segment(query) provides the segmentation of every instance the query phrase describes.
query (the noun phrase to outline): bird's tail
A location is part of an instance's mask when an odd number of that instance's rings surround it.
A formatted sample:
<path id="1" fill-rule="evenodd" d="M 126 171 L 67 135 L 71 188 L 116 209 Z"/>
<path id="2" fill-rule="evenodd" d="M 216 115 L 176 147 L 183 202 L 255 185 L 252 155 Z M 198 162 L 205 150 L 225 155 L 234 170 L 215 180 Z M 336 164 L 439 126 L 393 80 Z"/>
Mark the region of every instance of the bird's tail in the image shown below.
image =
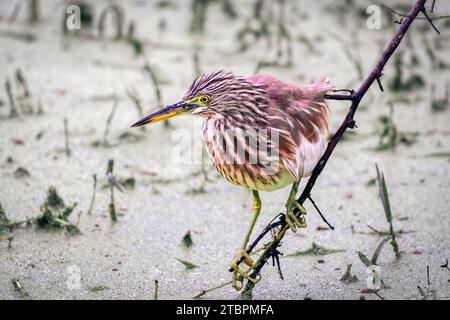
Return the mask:
<path id="1" fill-rule="evenodd" d="M 308 92 L 310 93 L 309 97 L 311 101 L 311 106 L 313 106 L 318 110 L 321 117 L 321 125 L 319 127 L 324 135 L 326 141 L 329 134 L 328 127 L 328 114 L 330 110 L 326 100 L 325 99 L 325 94 L 330 91 L 334 89 L 334 85 L 330 81 L 328 78 L 321 78 L 309 86 L 310 91 Z"/>

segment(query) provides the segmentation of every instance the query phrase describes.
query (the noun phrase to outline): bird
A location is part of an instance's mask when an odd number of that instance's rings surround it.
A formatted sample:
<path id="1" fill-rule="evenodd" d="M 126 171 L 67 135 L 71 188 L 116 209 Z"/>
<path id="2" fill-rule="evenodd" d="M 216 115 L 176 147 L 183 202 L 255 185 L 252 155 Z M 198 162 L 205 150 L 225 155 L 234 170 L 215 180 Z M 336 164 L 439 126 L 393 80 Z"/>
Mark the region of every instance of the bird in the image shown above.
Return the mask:
<path id="1" fill-rule="evenodd" d="M 286 222 L 294 232 L 299 228 L 306 227 L 305 208 L 295 199 L 301 178 L 310 176 L 314 168 L 326 149 L 327 140 L 329 136 L 328 121 L 329 108 L 324 95 L 335 88 L 328 78 L 322 78 L 308 85 L 289 84 L 270 75 L 261 74 L 242 76 L 227 70 L 218 70 L 199 76 L 193 81 L 180 101 L 163 108 L 134 123 L 131 127 L 137 127 L 182 115 L 196 115 L 204 118 L 202 133 L 204 146 L 219 174 L 232 183 L 250 190 L 253 196 L 253 208 L 248 228 L 237 253 L 231 263 L 231 268 L 233 272 L 232 285 L 236 290 L 242 290 L 243 278 L 255 283 L 260 280 L 249 275 L 255 264 L 246 249 L 256 222 L 261 211 L 260 191 L 272 191 L 291 185 L 291 189 L 286 205 Z M 246 271 L 238 265 L 242 261 L 249 267 Z"/>

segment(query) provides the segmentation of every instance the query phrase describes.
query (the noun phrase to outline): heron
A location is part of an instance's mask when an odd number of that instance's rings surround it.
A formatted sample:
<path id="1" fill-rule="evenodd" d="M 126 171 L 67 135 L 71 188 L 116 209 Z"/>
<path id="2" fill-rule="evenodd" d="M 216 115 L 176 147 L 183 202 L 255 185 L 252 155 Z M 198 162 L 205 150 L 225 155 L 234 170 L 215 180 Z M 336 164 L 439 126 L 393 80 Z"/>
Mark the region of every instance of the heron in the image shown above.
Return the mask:
<path id="1" fill-rule="evenodd" d="M 241 76 L 226 70 L 220 70 L 201 75 L 194 80 L 180 101 L 159 110 L 134 123 L 131 127 L 136 127 L 183 115 L 196 115 L 204 118 L 202 133 L 204 146 L 211 159 L 213 165 L 220 175 L 232 183 L 249 189 L 253 196 L 253 209 L 248 227 L 239 249 L 231 263 L 233 272 L 232 285 L 236 290 L 242 289 L 243 278 L 255 283 L 261 278 L 253 278 L 249 273 L 256 266 L 246 249 L 256 222 L 261 211 L 260 191 L 272 191 L 292 185 L 288 198 L 285 204 L 286 212 L 285 216 L 286 222 L 293 231 L 306 227 L 305 215 L 307 210 L 295 199 L 301 178 L 309 176 L 325 151 L 328 134 L 328 117 L 329 109 L 325 99 L 325 94 L 334 88 L 328 78 L 322 78 L 309 85 L 300 85 L 287 83 L 272 76 L 259 74 L 247 76 Z M 247 271 L 238 265 L 241 261 L 248 266 Z"/>

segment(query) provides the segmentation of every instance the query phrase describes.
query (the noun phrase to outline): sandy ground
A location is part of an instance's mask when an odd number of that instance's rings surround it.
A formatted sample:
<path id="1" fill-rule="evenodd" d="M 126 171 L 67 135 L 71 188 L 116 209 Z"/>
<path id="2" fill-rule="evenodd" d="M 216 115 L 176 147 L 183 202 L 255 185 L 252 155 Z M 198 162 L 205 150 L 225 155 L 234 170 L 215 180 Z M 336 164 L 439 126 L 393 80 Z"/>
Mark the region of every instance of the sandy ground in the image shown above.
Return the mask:
<path id="1" fill-rule="evenodd" d="M 79 203 L 70 219 L 74 224 L 79 214 L 81 235 L 69 236 L 62 231 L 46 232 L 21 227 L 3 235 L 14 237 L 11 249 L 6 241 L 0 240 L 0 299 L 23 299 L 10 282 L 17 277 L 31 299 L 153 299 L 154 280 L 159 280 L 159 299 L 189 299 L 201 290 L 231 278 L 227 268 L 240 243 L 249 218 L 251 196 L 246 190 L 229 184 L 207 166 L 212 181 L 206 184 L 204 193 L 191 193 L 203 183 L 199 163 L 174 163 L 172 155 L 175 143 L 173 133 L 180 129 L 198 133 L 202 120 L 187 117 L 174 119 L 169 130 L 158 123 L 143 132 L 128 126 L 140 118 L 125 90 L 133 88 L 138 92 L 146 113 L 158 107 L 151 83 L 143 67 L 147 58 L 158 74 L 164 104 L 178 101 L 194 77 L 192 55 L 194 44 L 200 45 L 200 65 L 203 72 L 224 68 L 246 75 L 252 73 L 258 61 L 275 56 L 261 41 L 242 53 L 237 53 L 236 35 L 250 14 L 252 1 L 243 1 L 239 19 L 231 21 L 221 13 L 219 5 L 210 8 L 204 37 L 192 37 L 188 31 L 190 12 L 188 1 L 177 1 L 169 8 L 159 8 L 154 1 L 124 1 L 126 21 L 135 20 L 137 37 L 145 41 L 145 58 L 136 56 L 126 42 L 62 36 L 61 17 L 66 4 L 62 1 L 42 1 L 42 22 L 35 26 L 27 25 L 24 7 L 13 24 L 6 21 L 16 1 L 2 1 L 0 5 L 0 66 L 2 81 L 13 78 L 17 68 L 23 70 L 35 104 L 41 100 L 44 115 L 24 115 L 10 120 L 8 99 L 4 89 L 0 90 L 0 178 L 0 202 L 12 221 L 38 215 L 48 188 L 54 185 L 67 203 Z M 367 184 L 375 175 L 375 162 L 385 172 L 394 215 L 394 227 L 405 232 L 397 238 L 403 256 L 397 261 L 390 245 L 386 244 L 378 260 L 382 278 L 390 288 L 378 292 L 385 299 L 420 299 L 419 285 L 430 298 L 450 299 L 450 271 L 440 267 L 450 255 L 449 211 L 450 165 L 448 154 L 450 150 L 450 108 L 434 114 L 431 110 L 431 86 L 436 85 L 436 96 L 443 97 L 449 69 L 433 66 L 423 44 L 428 41 L 435 54 L 448 64 L 450 30 L 442 21 L 436 22 L 442 32 L 438 43 L 436 34 L 421 21 L 416 21 L 402 46 L 403 57 L 417 54 L 419 62 L 404 68 L 405 76 L 415 73 L 424 77 L 425 86 L 403 94 L 404 102 L 387 88 L 383 95 L 376 87 L 371 89 L 356 117 L 359 128 L 352 137 L 340 144 L 313 191 L 315 200 L 335 227 L 335 231 L 319 229 L 325 226 L 308 202 L 308 228 L 294 234 L 289 232 L 283 241 L 281 264 L 285 279 L 279 279 L 276 269 L 268 265 L 253 295 L 258 299 L 358 299 L 363 295 L 368 299 L 380 299 L 373 294 L 360 293 L 366 288 L 367 271 L 355 252 L 362 251 L 370 257 L 382 238 L 370 233 L 369 225 L 379 230 L 389 229 L 376 188 Z M 373 2 L 362 2 L 342 13 L 333 1 L 304 1 L 290 5 L 287 25 L 293 39 L 293 67 L 269 67 L 262 70 L 290 82 L 307 83 L 321 76 L 327 76 L 340 88 L 355 87 L 359 81 L 355 63 L 345 54 L 345 45 L 359 59 L 366 75 L 397 26 L 383 16 L 381 30 L 369 30 L 358 12 Z M 399 144 L 395 151 L 375 151 L 379 138 L 376 132 L 378 116 L 389 114 L 388 103 L 395 99 L 393 119 L 399 132 L 416 133 L 416 142 L 410 146 Z M 119 214 L 118 222 L 112 226 L 108 213 L 109 189 L 104 189 L 106 165 L 109 158 L 115 159 L 115 175 L 136 178 L 136 188 L 114 193 Z M 255 230 L 260 230 L 282 209 L 288 189 L 262 194 L 263 211 Z M 344 251 L 328 255 L 288 257 L 291 253 L 309 248 L 313 242 Z M 94 147 L 91 143 L 102 138 L 106 120 L 116 99 L 118 104 L 108 137 L 111 147 Z M 346 113 L 347 103 L 331 102 L 331 127 L 336 128 Z M 99 177 L 96 202 L 91 217 L 86 214 L 91 197 L 93 173 Z M 204 296 L 209 299 L 235 298 L 237 294 L 230 286 Z M 348 264 L 353 264 L 352 271 L 360 280 L 347 285 L 340 281 Z M 65 156 L 63 122 L 65 116 L 68 120 L 71 157 Z M 144 137 L 136 143 L 119 141 L 118 137 L 126 131 Z M 27 31 L 36 37 L 36 41 L 26 42 L 10 35 Z M 194 244 L 192 248 L 182 248 L 181 239 L 190 230 Z M 189 271 L 175 258 L 191 261 L 199 267 Z M 17 178 L 14 173 L 18 167 L 26 168 L 31 176 Z M 450 6 L 438 0 L 440 14 L 450 13 Z M 306 36 L 314 45 L 313 52 L 297 38 Z M 385 79 L 393 79 L 393 61 L 385 71 Z M 107 2 L 95 1 L 96 16 Z M 73 275 L 80 275 L 80 286 L 72 288 Z M 167 24 L 164 30 L 158 28 L 162 20 Z M 427 265 L 430 271 L 430 285 L 427 280 Z"/>

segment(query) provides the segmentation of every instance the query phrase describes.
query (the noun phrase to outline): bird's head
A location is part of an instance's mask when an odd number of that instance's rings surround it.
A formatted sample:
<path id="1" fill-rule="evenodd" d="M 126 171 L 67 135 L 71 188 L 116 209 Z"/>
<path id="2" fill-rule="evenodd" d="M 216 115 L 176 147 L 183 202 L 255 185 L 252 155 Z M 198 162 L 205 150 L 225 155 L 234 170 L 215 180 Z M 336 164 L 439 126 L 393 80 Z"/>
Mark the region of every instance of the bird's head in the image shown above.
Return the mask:
<path id="1" fill-rule="evenodd" d="M 134 127 L 156 122 L 181 115 L 200 115 L 208 117 L 219 115 L 223 116 L 241 114 L 246 110 L 245 106 L 252 107 L 257 106 L 258 100 L 262 98 L 264 91 L 259 87 L 254 85 L 244 77 L 236 75 L 229 71 L 220 70 L 215 72 L 204 74 L 195 79 L 183 97 L 181 101 L 166 107 L 151 114 L 132 125 Z"/>

